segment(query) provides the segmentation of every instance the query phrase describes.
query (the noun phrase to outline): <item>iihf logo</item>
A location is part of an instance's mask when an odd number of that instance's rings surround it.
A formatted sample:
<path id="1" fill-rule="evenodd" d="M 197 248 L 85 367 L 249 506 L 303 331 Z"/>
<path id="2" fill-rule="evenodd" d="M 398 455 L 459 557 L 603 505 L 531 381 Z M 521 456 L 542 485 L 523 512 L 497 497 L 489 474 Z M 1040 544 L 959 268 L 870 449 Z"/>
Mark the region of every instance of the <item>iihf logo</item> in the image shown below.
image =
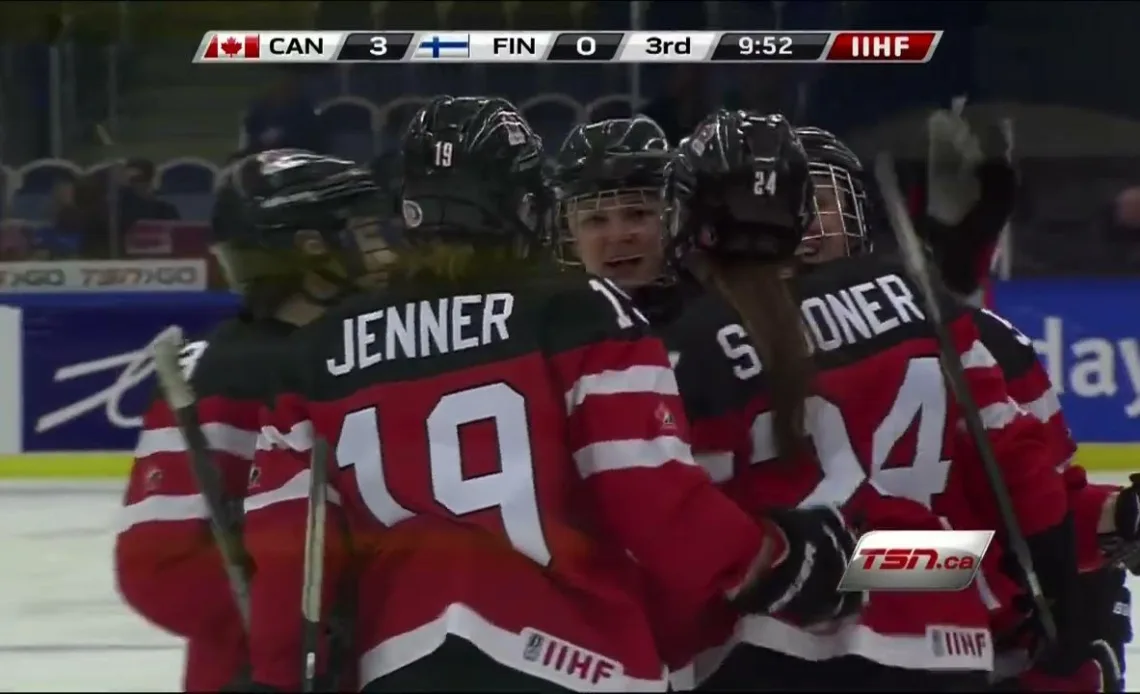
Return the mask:
<path id="1" fill-rule="evenodd" d="M 540 634 L 532 632 L 527 640 L 523 655 L 524 659 L 528 661 L 537 661 L 541 653 L 544 642 L 544 637 Z"/>

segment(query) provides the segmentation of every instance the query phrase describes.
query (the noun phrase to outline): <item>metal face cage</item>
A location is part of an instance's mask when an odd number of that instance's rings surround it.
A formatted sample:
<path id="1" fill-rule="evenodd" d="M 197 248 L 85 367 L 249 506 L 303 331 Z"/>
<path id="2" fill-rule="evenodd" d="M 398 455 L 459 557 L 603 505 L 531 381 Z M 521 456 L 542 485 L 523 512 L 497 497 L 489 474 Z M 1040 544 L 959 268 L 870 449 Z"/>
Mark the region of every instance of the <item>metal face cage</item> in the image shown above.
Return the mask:
<path id="1" fill-rule="evenodd" d="M 845 255 L 852 255 L 865 249 L 867 242 L 867 228 L 865 212 L 866 202 L 866 192 L 861 182 L 848 169 L 828 162 L 814 161 L 808 165 L 815 189 L 813 204 L 818 222 L 810 227 L 804 234 L 804 242 L 809 245 L 821 238 L 839 236 L 844 238 Z"/>
<path id="2" fill-rule="evenodd" d="M 577 226 L 588 221 L 591 216 L 618 211 L 641 212 L 651 216 L 660 227 L 661 241 L 665 242 L 665 226 L 662 218 L 663 206 L 663 191 L 658 187 L 633 187 L 613 189 L 587 193 L 568 198 L 558 203 L 557 218 L 557 237 L 556 252 L 559 262 L 571 265 L 579 265 L 580 261 L 576 248 L 576 241 L 573 231 Z"/>

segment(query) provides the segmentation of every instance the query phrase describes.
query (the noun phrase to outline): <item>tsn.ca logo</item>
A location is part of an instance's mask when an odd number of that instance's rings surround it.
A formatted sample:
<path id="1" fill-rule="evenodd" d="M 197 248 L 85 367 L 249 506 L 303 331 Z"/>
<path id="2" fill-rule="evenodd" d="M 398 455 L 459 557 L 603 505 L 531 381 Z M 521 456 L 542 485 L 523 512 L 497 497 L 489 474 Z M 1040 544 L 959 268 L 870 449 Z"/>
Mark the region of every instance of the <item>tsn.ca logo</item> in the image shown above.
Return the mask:
<path id="1" fill-rule="evenodd" d="M 972 583 L 981 567 L 982 561 L 995 533 L 989 530 L 930 530 L 926 531 L 871 531 L 861 536 L 845 573 L 839 585 L 839 591 L 957 591 L 965 589 Z"/>

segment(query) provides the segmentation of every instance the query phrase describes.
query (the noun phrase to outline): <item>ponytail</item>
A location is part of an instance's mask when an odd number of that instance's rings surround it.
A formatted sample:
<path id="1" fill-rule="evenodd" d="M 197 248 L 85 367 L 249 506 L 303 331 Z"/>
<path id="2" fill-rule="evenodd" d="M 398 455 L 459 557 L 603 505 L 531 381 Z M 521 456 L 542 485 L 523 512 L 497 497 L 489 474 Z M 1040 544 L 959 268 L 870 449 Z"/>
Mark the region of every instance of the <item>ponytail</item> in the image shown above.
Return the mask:
<path id="1" fill-rule="evenodd" d="M 760 357 L 773 402 L 774 420 L 773 425 L 778 455 L 785 461 L 805 452 L 805 419 L 806 399 L 811 393 L 814 370 L 798 304 L 785 278 L 788 273 L 783 265 L 706 257 L 705 261 L 710 281 L 740 315 L 744 327 Z"/>

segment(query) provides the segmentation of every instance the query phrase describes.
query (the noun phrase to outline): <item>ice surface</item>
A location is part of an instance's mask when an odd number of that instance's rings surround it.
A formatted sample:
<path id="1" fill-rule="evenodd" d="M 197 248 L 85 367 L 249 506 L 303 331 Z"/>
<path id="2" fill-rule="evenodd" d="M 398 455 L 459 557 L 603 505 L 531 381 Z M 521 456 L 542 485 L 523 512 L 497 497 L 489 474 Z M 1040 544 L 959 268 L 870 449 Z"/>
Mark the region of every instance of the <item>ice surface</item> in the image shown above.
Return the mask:
<path id="1" fill-rule="evenodd" d="M 121 499 L 121 484 L 31 485 L 4 483 L 0 488 L 0 691 L 178 691 L 181 683 L 181 640 L 155 629 L 123 606 L 115 591 L 111 565 L 115 512 Z"/>
<path id="2" fill-rule="evenodd" d="M 0 692 L 29 691 L 155 692 L 178 691 L 181 680 L 181 641 L 150 626 L 123 606 L 115 592 L 111 567 L 114 515 L 120 500 L 120 485 L 93 483 L 67 485 L 3 483 L 0 490 Z M 1130 648 L 1128 668 L 1134 683 L 1128 690 L 1140 692 L 1140 640 Z M 1123 476 L 1096 476 L 1098 481 L 1123 481 Z M 1134 595 L 1140 596 L 1140 581 L 1132 577 Z"/>

